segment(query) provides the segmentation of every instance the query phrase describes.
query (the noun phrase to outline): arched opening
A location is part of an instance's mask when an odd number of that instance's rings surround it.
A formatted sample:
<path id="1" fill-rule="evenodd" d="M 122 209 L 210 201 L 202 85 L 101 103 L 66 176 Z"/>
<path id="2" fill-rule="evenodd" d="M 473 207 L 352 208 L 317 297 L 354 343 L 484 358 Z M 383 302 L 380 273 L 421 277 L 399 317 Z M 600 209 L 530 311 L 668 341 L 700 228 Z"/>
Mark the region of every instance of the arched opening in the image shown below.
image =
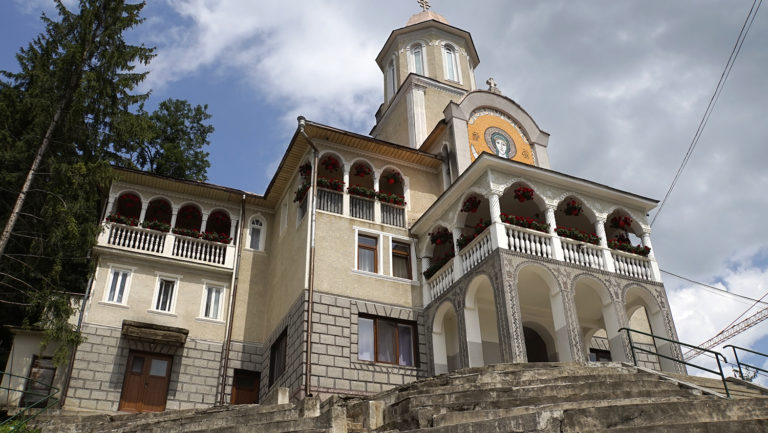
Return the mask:
<path id="1" fill-rule="evenodd" d="M 200 233 L 202 221 L 202 214 L 200 209 L 196 205 L 188 204 L 181 207 L 178 212 L 175 226 L 173 229 L 173 233 L 185 236 L 196 237 L 200 237 Z"/>
<path id="2" fill-rule="evenodd" d="M 343 213 L 343 193 L 345 184 L 343 178 L 343 165 L 340 158 L 336 155 L 332 154 L 325 154 L 319 160 L 317 183 L 318 188 L 317 195 L 317 208 L 320 210 L 341 214 Z"/>
<path id="3" fill-rule="evenodd" d="M 389 100 L 395 95 L 397 87 L 396 78 L 395 62 L 393 58 L 388 64 L 386 69 L 385 80 L 386 95 L 386 99 Z"/>
<path id="4" fill-rule="evenodd" d="M 530 327 L 524 326 L 523 328 L 524 338 L 526 349 L 526 355 L 528 362 L 549 362 L 549 350 L 546 343 L 540 334 Z"/>
<path id="5" fill-rule="evenodd" d="M 467 292 L 464 312 L 465 318 L 470 367 L 494 364 L 502 362 L 494 292 L 490 281 L 486 275 L 476 276 L 468 287 Z"/>
<path id="6" fill-rule="evenodd" d="M 625 293 L 625 306 L 629 323 L 628 328 L 670 339 L 664 321 L 664 315 L 653 296 L 643 287 L 632 287 Z M 674 352 L 672 343 L 656 339 L 637 333 L 632 333 L 633 344 L 650 351 L 673 357 Z M 640 350 L 635 350 L 635 356 L 639 365 L 658 370 L 676 372 L 678 367 L 674 361 L 658 357 Z"/>
<path id="7" fill-rule="evenodd" d="M 431 256 L 430 265 L 423 273 L 425 278 L 429 279 L 455 256 L 455 252 L 452 232 L 443 226 L 437 226 L 427 235 L 429 236 L 431 253 L 428 252 L 427 257 Z"/>
<path id="8" fill-rule="evenodd" d="M 357 161 L 351 165 L 349 175 L 349 184 L 347 191 L 350 196 L 350 215 L 353 217 L 374 221 L 374 199 L 376 195 L 374 187 L 373 169 L 369 163 L 362 161 Z"/>
<path id="9" fill-rule="evenodd" d="M 622 337 L 618 330 L 619 324 L 615 306 L 611 301 L 607 288 L 600 282 L 592 278 L 585 277 L 577 280 L 574 287 L 574 300 L 584 348 L 588 359 L 594 361 L 625 361 L 623 348 Z"/>
<path id="10" fill-rule="evenodd" d="M 404 179 L 401 173 L 393 168 L 386 168 L 383 172 L 379 180 L 379 188 L 376 197 L 381 203 L 381 215 L 382 223 L 401 227 L 405 227 L 405 211 L 404 207 L 406 203 L 404 195 L 405 188 Z"/>
<path id="11" fill-rule="evenodd" d="M 232 240 L 230 236 L 231 222 L 229 215 L 224 211 L 220 210 L 216 210 L 209 215 L 206 224 L 205 232 L 203 236 L 204 239 L 219 242 L 228 243 Z"/>
<path id="12" fill-rule="evenodd" d="M 559 236 L 569 238 L 578 241 L 599 244 L 599 239 L 595 231 L 595 217 L 593 212 L 577 198 L 569 196 L 560 202 L 555 210 L 556 231 Z"/>
<path id="13" fill-rule="evenodd" d="M 262 219 L 258 217 L 254 217 L 251 221 L 249 232 L 249 248 L 256 250 L 263 250 L 264 234 L 265 236 L 264 229 L 265 231 L 264 223 Z"/>
<path id="14" fill-rule="evenodd" d="M 530 186 L 522 182 L 517 182 L 505 190 L 503 194 L 500 198 L 501 218 L 504 223 L 510 224 L 543 232 L 549 232 L 549 227 L 545 220 L 544 204 L 541 199 Z"/>
<path id="15" fill-rule="evenodd" d="M 441 374 L 456 370 L 461 367 L 459 344 L 458 320 L 454 308 L 450 303 L 444 302 L 437 310 L 434 320 L 432 333 L 435 374 Z"/>
<path id="16" fill-rule="evenodd" d="M 531 264 L 521 268 L 518 274 L 518 295 L 523 325 L 535 330 L 543 339 L 547 336 L 554 336 L 552 343 L 547 345 L 547 362 L 564 362 L 573 361 L 568 336 L 568 326 L 561 292 L 556 281 L 549 271 L 538 265 Z"/>
<path id="17" fill-rule="evenodd" d="M 456 226 L 460 227 L 461 235 L 457 242 L 457 249 L 461 250 L 484 232 L 491 222 L 490 209 L 488 200 L 478 193 L 471 193 L 466 196 L 462 202 L 461 209 L 457 217 Z"/>
<path id="18" fill-rule="evenodd" d="M 172 218 L 172 206 L 166 199 L 160 198 L 156 198 L 149 202 L 142 226 L 146 228 L 167 232 L 169 231 Z"/>
<path id="19" fill-rule="evenodd" d="M 140 217 L 142 206 L 141 198 L 136 193 L 123 193 L 118 197 L 116 205 L 116 214 L 127 218 L 137 219 Z"/>
<path id="20" fill-rule="evenodd" d="M 605 230 L 609 248 L 643 256 L 647 256 L 650 252 L 650 248 L 643 246 L 640 238 L 641 234 L 641 229 L 638 223 L 631 218 L 626 211 L 616 209 L 610 214 L 605 223 Z"/>

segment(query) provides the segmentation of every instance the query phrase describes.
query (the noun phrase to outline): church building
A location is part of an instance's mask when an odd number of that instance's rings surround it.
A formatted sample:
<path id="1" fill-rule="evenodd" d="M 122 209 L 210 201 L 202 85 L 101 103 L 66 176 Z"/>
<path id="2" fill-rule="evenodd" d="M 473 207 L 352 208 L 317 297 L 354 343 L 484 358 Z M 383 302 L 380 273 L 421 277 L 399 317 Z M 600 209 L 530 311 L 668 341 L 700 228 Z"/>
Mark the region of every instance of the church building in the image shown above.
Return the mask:
<path id="1" fill-rule="evenodd" d="M 104 212 L 104 227 L 93 252 L 99 263 L 76 321 L 86 341 L 76 349 L 71 366 L 59 368 L 53 380 L 64 389 L 64 409 L 141 412 L 266 401 L 285 388 L 293 401 L 309 394 L 369 395 L 412 381 L 462 368 L 499 363 L 632 361 L 630 342 L 621 328 L 630 327 L 677 341 L 677 335 L 652 245 L 648 215 L 658 201 L 551 169 L 549 155 L 549 136 L 523 107 L 501 92 L 492 78 L 479 86 L 474 72 L 481 60 L 469 32 L 453 26 L 423 2 L 423 10 L 390 34 L 375 60 L 382 71 L 382 102 L 368 136 L 301 118 L 275 174 L 264 194 L 116 168 L 119 179 L 112 185 Z M 23 375 L 46 360 L 16 344 L 12 358 Z M 639 338 L 634 341 L 673 358 L 682 359 L 677 345 Z M 647 353 L 640 360 L 650 368 L 679 372 L 679 364 Z"/>

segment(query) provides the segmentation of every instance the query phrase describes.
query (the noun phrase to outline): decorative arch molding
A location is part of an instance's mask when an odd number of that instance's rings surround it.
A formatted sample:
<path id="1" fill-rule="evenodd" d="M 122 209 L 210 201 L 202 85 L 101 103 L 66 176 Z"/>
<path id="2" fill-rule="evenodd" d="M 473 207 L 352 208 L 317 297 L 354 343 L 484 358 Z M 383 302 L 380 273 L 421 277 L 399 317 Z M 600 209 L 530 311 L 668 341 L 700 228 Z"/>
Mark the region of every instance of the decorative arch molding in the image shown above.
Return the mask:
<path id="1" fill-rule="evenodd" d="M 524 138 L 531 144 L 538 144 L 546 147 L 548 142 L 549 134 L 541 130 L 531 116 L 519 105 L 509 98 L 492 92 L 481 90 L 477 90 L 467 94 L 462 100 L 459 105 L 464 113 L 470 114 L 480 109 L 486 108 L 490 108 L 506 115 L 511 119 L 513 124 L 517 126 L 521 131 Z"/>
<path id="2" fill-rule="evenodd" d="M 600 287 L 597 289 L 591 284 L 587 283 L 592 288 L 596 290 L 604 306 L 609 303 L 615 303 L 617 299 L 614 292 L 609 287 L 609 283 L 590 273 L 582 272 L 572 277 L 569 289 L 575 292 L 576 284 L 582 281 L 586 280 Z M 605 296 L 605 295 L 607 295 L 607 300 Z"/>
<path id="3" fill-rule="evenodd" d="M 468 199 L 471 195 L 478 195 L 482 197 L 487 201 L 490 194 L 487 189 L 477 186 L 473 186 L 468 189 L 465 192 L 457 202 L 453 209 L 451 210 L 453 225 L 452 227 L 460 227 L 466 219 L 467 214 L 461 211 L 464 201 Z"/>
<path id="4" fill-rule="evenodd" d="M 595 223 L 599 220 L 604 218 L 599 218 L 597 212 L 591 207 L 593 206 L 592 199 L 583 195 L 579 193 L 569 192 L 563 192 L 557 197 L 552 201 L 556 201 L 555 206 L 559 206 L 560 203 L 569 198 L 574 198 L 581 202 L 584 206 L 582 211 L 583 211 L 591 223 Z"/>
<path id="5" fill-rule="evenodd" d="M 348 171 L 349 167 L 348 168 L 347 163 L 344 158 L 341 154 L 333 150 L 322 150 L 319 154 L 318 158 L 318 162 L 322 161 L 326 156 L 332 156 L 338 159 L 340 163 L 340 168 L 342 172 Z"/>

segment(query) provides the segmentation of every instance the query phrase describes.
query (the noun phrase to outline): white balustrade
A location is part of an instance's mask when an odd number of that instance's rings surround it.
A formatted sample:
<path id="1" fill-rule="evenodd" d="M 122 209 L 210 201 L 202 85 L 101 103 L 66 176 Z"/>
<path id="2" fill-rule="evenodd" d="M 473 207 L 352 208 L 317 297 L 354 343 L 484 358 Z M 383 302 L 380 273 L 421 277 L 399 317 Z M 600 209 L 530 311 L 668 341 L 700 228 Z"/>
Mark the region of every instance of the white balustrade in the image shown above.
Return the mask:
<path id="1" fill-rule="evenodd" d="M 650 259 L 637 255 L 615 250 L 612 250 L 612 256 L 614 260 L 616 271 L 619 274 L 635 278 L 650 280 L 654 280 L 651 265 Z"/>
<path id="2" fill-rule="evenodd" d="M 116 223 L 106 224 L 105 232 L 108 236 L 104 239 L 104 243 L 115 246 L 156 253 L 162 253 L 164 249 L 166 233 L 158 231 Z"/>
<path id="3" fill-rule="evenodd" d="M 507 234 L 509 242 L 509 249 L 518 252 L 548 258 L 552 258 L 551 235 L 533 230 L 507 224 L 505 224 Z"/>
<path id="4" fill-rule="evenodd" d="M 562 237 L 560 238 L 563 250 L 564 261 L 570 263 L 602 270 L 606 270 L 602 249 L 598 246 L 591 244 Z"/>
<path id="5" fill-rule="evenodd" d="M 492 246 L 490 230 L 485 230 L 481 235 L 471 241 L 460 253 L 464 273 L 468 272 L 473 268 L 492 252 Z"/>
<path id="6" fill-rule="evenodd" d="M 235 246 L 226 244 L 167 233 L 143 228 L 114 223 L 106 223 L 104 228 L 97 241 L 99 245 L 114 247 L 127 250 L 140 251 L 152 255 L 198 262 L 229 268 L 233 268 L 235 251 Z"/>
<path id="7" fill-rule="evenodd" d="M 454 276 L 453 268 L 454 264 L 454 260 L 452 259 L 447 263 L 427 281 L 429 293 L 429 300 L 430 302 L 438 297 L 450 287 L 454 282 L 453 276 Z"/>

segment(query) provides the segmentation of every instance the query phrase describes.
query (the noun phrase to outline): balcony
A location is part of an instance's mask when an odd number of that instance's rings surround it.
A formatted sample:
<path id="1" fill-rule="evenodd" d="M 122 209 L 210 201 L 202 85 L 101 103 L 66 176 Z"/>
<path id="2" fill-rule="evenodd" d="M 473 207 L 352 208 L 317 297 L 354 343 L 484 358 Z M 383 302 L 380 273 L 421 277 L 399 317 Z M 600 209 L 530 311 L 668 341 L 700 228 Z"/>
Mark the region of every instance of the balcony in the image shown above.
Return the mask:
<path id="1" fill-rule="evenodd" d="M 653 261 L 646 257 L 573 240 L 546 233 L 509 224 L 497 223 L 490 226 L 462 249 L 457 256 L 451 259 L 429 278 L 425 279 L 426 294 L 425 305 L 440 296 L 456 281 L 469 272 L 496 249 L 505 249 L 518 253 L 544 258 L 615 273 L 627 277 L 656 282 L 661 281 L 658 273 L 654 271 Z"/>
<path id="2" fill-rule="evenodd" d="M 98 238 L 97 245 L 127 251 L 143 253 L 152 256 L 161 257 L 193 263 L 210 265 L 231 270 L 234 263 L 235 249 L 234 245 L 200 239 L 117 223 L 105 223 L 104 228 Z"/>

